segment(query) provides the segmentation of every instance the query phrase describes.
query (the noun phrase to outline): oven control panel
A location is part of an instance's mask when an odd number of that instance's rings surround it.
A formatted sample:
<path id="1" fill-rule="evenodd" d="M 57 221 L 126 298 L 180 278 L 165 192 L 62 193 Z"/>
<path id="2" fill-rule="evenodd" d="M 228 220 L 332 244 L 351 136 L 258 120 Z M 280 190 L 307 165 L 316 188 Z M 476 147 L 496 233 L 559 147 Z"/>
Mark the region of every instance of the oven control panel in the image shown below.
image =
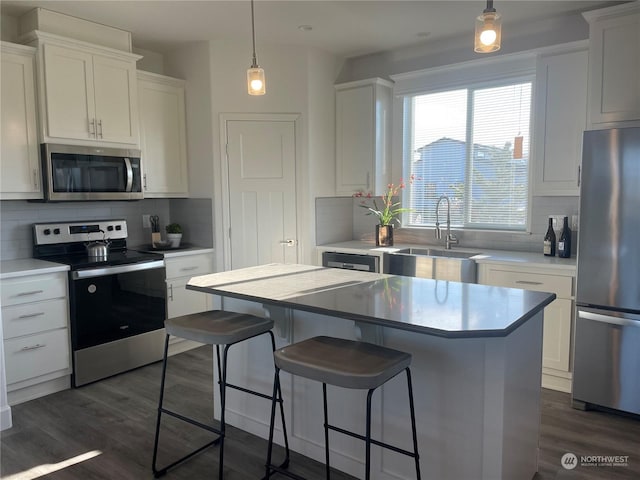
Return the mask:
<path id="1" fill-rule="evenodd" d="M 41 223 L 33 225 L 33 235 L 35 245 L 40 245 L 94 241 L 106 239 L 125 239 L 128 237 L 126 220 L 122 219 L 116 220 L 106 220 L 75 222 Z"/>

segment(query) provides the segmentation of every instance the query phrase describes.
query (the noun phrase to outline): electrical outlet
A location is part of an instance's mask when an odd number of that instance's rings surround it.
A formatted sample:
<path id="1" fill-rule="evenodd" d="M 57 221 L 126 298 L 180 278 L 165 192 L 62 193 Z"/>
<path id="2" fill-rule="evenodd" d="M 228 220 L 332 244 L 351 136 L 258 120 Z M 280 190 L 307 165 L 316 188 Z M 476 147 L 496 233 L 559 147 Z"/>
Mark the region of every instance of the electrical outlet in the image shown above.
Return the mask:
<path id="1" fill-rule="evenodd" d="M 579 226 L 579 224 L 578 215 L 572 215 L 571 218 L 571 230 L 573 231 L 577 231 Z"/>
<path id="2" fill-rule="evenodd" d="M 142 216 L 142 224 L 143 228 L 151 228 L 150 218 L 150 214 L 145 214 L 143 215 Z"/>

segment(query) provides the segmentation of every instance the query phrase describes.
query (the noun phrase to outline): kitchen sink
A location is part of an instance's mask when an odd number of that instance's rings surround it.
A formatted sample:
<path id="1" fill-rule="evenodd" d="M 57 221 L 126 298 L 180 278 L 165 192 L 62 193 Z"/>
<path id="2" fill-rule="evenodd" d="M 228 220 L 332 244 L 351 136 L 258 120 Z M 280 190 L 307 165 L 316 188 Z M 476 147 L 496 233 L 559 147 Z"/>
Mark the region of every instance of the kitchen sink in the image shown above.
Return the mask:
<path id="1" fill-rule="evenodd" d="M 456 281 L 467 283 L 476 283 L 476 263 L 471 257 L 480 254 L 476 252 L 464 252 L 453 250 L 426 248 L 406 248 L 388 254 L 386 260 L 386 272 L 390 274 L 426 278 Z"/>
<path id="2" fill-rule="evenodd" d="M 481 254 L 478 252 L 472 252 L 472 253 L 453 250 L 438 249 L 430 248 L 416 248 L 413 247 L 397 250 L 395 253 L 415 255 L 420 255 L 438 257 L 466 259 Z"/>

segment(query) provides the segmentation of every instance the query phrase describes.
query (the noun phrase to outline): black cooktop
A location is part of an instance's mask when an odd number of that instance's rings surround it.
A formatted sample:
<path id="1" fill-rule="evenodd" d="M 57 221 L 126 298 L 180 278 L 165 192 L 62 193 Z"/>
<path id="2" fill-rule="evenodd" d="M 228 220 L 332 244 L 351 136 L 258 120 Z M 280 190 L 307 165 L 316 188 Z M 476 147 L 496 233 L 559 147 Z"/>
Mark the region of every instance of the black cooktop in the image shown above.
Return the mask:
<path id="1" fill-rule="evenodd" d="M 132 250 L 126 250 L 122 251 L 110 251 L 105 261 L 94 257 L 88 257 L 85 253 L 54 255 L 39 258 L 49 261 L 69 265 L 72 270 L 76 270 L 88 268 L 98 268 L 108 266 L 113 266 L 154 261 L 159 260 L 163 260 L 163 255 L 159 254 L 139 252 Z"/>
<path id="2" fill-rule="evenodd" d="M 70 266 L 71 270 L 76 270 L 88 268 L 95 268 L 161 260 L 164 258 L 162 254 L 127 249 L 125 239 L 111 241 L 107 258 L 103 260 L 95 257 L 88 257 L 85 243 L 73 243 L 63 244 L 41 245 L 34 246 L 33 257 L 53 262 L 65 264 Z"/>

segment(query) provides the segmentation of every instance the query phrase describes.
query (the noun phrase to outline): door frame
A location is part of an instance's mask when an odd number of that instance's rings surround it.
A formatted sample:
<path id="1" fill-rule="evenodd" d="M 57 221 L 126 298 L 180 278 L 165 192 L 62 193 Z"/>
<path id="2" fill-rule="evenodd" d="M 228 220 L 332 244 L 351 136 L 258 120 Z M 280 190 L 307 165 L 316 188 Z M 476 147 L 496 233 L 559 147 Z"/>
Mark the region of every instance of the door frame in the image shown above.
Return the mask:
<path id="1" fill-rule="evenodd" d="M 220 146 L 222 201 L 222 228 L 223 250 L 222 254 L 223 264 L 223 270 L 229 270 L 231 266 L 231 245 L 229 233 L 231 223 L 230 216 L 229 159 L 227 153 L 227 121 L 261 121 L 284 122 L 293 122 L 294 126 L 295 160 L 295 194 L 297 207 L 296 212 L 296 236 L 297 240 L 296 251 L 296 258 L 300 261 L 306 239 L 302 237 L 301 220 L 306 217 L 302 212 L 306 205 L 302 194 L 303 186 L 302 181 L 304 177 L 301 171 L 302 167 L 301 114 L 293 113 L 220 113 Z"/>

